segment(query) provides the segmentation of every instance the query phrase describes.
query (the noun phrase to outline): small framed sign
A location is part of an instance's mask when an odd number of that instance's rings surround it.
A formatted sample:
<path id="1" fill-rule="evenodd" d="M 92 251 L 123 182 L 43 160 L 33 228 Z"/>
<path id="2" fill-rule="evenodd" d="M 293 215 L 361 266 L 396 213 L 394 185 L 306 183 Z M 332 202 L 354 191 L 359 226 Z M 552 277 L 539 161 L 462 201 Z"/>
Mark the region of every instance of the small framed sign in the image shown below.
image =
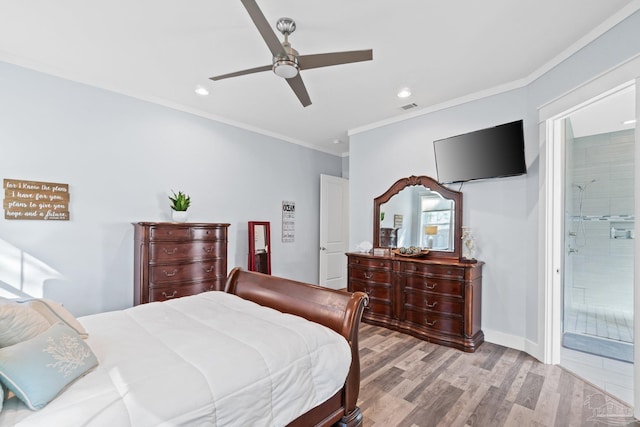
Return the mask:
<path id="1" fill-rule="evenodd" d="M 295 202 L 291 201 L 282 201 L 282 242 L 286 243 L 295 242 Z"/>

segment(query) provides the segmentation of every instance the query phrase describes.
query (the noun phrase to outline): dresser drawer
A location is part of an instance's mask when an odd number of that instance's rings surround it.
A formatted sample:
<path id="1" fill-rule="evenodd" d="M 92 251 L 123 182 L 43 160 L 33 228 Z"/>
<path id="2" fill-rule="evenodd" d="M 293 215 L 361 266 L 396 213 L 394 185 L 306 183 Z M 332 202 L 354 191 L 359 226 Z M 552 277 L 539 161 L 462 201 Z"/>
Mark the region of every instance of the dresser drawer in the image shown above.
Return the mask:
<path id="1" fill-rule="evenodd" d="M 197 279 L 215 279 L 221 277 L 226 277 L 226 269 L 222 262 L 213 261 L 205 261 L 189 263 L 174 264 L 154 265 L 149 268 L 150 277 L 150 281 L 155 284 L 166 282 L 172 282 Z"/>
<path id="2" fill-rule="evenodd" d="M 216 241 L 206 242 L 173 243 L 166 242 L 150 244 L 150 262 L 192 259 L 197 259 L 211 257 L 215 257 L 216 254 L 221 254 L 226 253 L 226 242 L 222 241 Z"/>
<path id="3" fill-rule="evenodd" d="M 417 308 L 436 313 L 442 313 L 462 316 L 464 313 L 464 300 L 448 298 L 437 294 L 413 292 L 405 292 L 405 299 L 404 303 L 405 309 L 409 310 Z"/>
<path id="4" fill-rule="evenodd" d="M 390 318 L 392 315 L 392 309 L 390 301 L 382 302 L 384 301 L 374 301 L 370 300 L 363 313 L 363 319 L 370 319 L 374 320 L 378 317 L 385 317 Z"/>
<path id="5" fill-rule="evenodd" d="M 157 226 L 153 226 L 149 228 L 149 235 L 151 240 L 168 240 L 191 239 L 190 227 L 186 226 L 177 227 L 175 226 L 169 227 Z"/>
<path id="6" fill-rule="evenodd" d="M 352 280 L 350 284 L 351 284 L 350 289 L 351 292 L 360 291 L 365 292 L 370 298 L 370 300 L 391 300 L 391 289 L 390 285 L 385 285 L 378 283 L 372 283 L 364 282 L 356 280 Z"/>
<path id="7" fill-rule="evenodd" d="M 153 286 L 149 288 L 149 302 L 162 301 L 197 294 L 205 291 L 214 290 L 215 282 L 207 281 L 209 282 L 199 282 L 176 286 L 177 285 L 159 286 Z"/>
<path id="8" fill-rule="evenodd" d="M 369 267 L 376 268 L 383 268 L 390 269 L 392 265 L 391 260 L 387 259 L 383 259 L 352 257 L 354 258 L 350 258 L 350 265 L 355 266 Z"/>
<path id="9" fill-rule="evenodd" d="M 416 263 L 402 263 L 401 271 L 422 274 L 429 277 L 440 277 L 449 278 L 457 280 L 463 280 L 465 271 L 464 268 L 451 266 Z"/>
<path id="10" fill-rule="evenodd" d="M 464 295 L 464 282 L 459 282 L 459 281 L 436 278 L 421 276 L 405 276 L 405 290 L 409 292 L 413 289 L 434 293 L 462 298 Z"/>
<path id="11" fill-rule="evenodd" d="M 460 336 L 463 334 L 463 321 L 461 317 L 450 317 L 423 311 L 413 310 L 406 310 L 405 314 L 407 322 L 415 324 L 425 331 L 431 331 L 439 333 Z"/>
<path id="12" fill-rule="evenodd" d="M 370 269 L 363 268 L 359 268 L 352 266 L 350 268 L 350 280 L 357 280 L 373 282 L 391 284 L 391 273 L 390 271 Z"/>
<path id="13" fill-rule="evenodd" d="M 213 228 L 215 229 L 204 227 L 191 227 L 191 238 L 198 240 L 227 240 L 227 228 Z"/>

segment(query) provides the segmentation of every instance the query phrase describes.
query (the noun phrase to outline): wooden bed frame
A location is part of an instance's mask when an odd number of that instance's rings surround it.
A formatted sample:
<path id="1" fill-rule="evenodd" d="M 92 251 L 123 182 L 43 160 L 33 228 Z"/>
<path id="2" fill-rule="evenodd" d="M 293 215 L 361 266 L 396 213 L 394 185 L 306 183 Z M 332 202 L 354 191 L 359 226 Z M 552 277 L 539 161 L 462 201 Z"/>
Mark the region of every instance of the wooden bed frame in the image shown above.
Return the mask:
<path id="1" fill-rule="evenodd" d="M 310 410 L 290 423 L 287 427 L 320 426 L 329 426 L 354 427 L 362 425 L 362 414 L 357 405 L 360 383 L 360 366 L 358 342 L 358 333 L 360 321 L 363 311 L 368 302 L 368 297 L 362 292 L 352 293 L 330 289 L 255 272 L 244 271 L 240 268 L 233 268 L 226 281 L 225 291 L 264 306 L 270 307 L 282 312 L 293 314 L 323 325 L 339 333 L 350 343 L 352 357 L 352 363 L 343 388 L 324 403 Z"/>

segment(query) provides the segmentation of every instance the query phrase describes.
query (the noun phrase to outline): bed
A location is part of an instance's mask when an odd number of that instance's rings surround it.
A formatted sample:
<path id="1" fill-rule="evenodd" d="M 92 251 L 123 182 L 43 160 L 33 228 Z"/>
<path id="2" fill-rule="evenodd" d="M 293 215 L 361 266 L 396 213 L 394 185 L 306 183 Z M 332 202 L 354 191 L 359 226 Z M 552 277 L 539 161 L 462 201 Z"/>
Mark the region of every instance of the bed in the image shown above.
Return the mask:
<path id="1" fill-rule="evenodd" d="M 13 386 L 21 394 L 6 400 L 0 413 L 0 425 L 37 426 L 104 426 L 195 426 L 362 426 L 362 414 L 356 405 L 359 391 L 360 373 L 358 346 L 358 331 L 360 319 L 368 300 L 364 292 L 348 293 L 236 268 L 229 274 L 224 292 L 209 292 L 168 301 L 140 305 L 124 310 L 97 314 L 53 323 L 46 333 L 56 328 L 67 331 L 75 320 L 87 335 L 86 339 L 78 338 L 79 346 L 89 353 L 86 372 L 81 369 L 74 380 L 53 397 L 42 400 L 42 407 L 30 409 L 29 404 L 37 405 L 38 397 L 31 398 L 27 387 L 16 387 L 12 369 L 3 352 L 42 340 L 44 333 L 15 345 L 0 349 L 0 380 Z M 47 376 L 32 392 L 40 394 L 42 382 L 48 384 Z M 24 359 L 20 359 L 19 368 L 24 368 Z"/>

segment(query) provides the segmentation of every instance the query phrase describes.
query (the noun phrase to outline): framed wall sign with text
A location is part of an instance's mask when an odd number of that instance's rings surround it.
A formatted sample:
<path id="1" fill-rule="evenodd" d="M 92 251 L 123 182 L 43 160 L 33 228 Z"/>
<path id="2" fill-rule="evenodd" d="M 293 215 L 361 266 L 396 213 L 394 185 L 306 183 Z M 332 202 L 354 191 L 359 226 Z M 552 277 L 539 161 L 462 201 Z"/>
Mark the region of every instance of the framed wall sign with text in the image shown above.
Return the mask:
<path id="1" fill-rule="evenodd" d="M 294 242 L 295 238 L 295 202 L 291 201 L 282 201 L 282 243 Z"/>
<path id="2" fill-rule="evenodd" d="M 60 220 L 67 221 L 70 219 L 69 208 L 69 203 L 70 197 L 68 184 L 45 182 L 8 179 L 3 180 L 4 193 L 3 206 L 6 220 Z"/>

